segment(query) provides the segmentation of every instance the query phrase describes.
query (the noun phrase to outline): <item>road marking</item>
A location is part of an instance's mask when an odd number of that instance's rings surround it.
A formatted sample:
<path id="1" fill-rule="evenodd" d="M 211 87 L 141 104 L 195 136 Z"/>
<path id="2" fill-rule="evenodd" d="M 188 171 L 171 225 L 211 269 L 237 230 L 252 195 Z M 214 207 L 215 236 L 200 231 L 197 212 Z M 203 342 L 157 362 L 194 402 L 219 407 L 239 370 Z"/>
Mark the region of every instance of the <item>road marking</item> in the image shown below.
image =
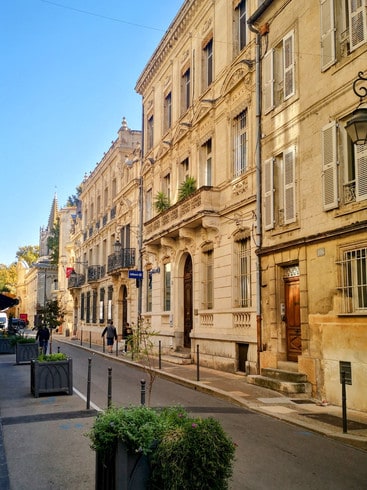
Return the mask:
<path id="1" fill-rule="evenodd" d="M 78 395 L 80 398 L 86 402 L 87 400 L 87 398 L 80 392 L 74 387 L 73 388 L 74 393 Z M 90 407 L 98 411 L 103 411 L 102 409 L 92 402 L 90 402 Z"/>

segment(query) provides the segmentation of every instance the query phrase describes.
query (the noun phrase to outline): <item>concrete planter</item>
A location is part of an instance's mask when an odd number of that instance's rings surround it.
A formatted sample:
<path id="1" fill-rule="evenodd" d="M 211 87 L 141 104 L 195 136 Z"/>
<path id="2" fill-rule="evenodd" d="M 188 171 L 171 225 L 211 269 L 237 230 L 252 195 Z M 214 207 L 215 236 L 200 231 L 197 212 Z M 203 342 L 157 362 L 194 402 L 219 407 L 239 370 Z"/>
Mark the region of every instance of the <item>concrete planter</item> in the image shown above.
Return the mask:
<path id="1" fill-rule="evenodd" d="M 0 337 L 0 354 L 14 354 L 15 352 L 15 345 L 12 345 L 11 340 L 11 339 L 6 337 L 2 337 L 1 339 Z"/>
<path id="2" fill-rule="evenodd" d="M 40 394 L 52 394 L 65 393 L 69 395 L 73 394 L 72 360 L 72 359 L 68 359 L 59 361 L 42 362 L 35 359 L 31 360 L 31 392 L 35 397 L 39 397 Z"/>
<path id="3" fill-rule="evenodd" d="M 141 453 L 131 453 L 127 451 L 126 445 L 119 440 L 114 453 L 110 454 L 96 451 L 96 457 L 95 490 L 144 490 L 148 489 L 148 485 L 150 474 L 149 458 Z"/>
<path id="4" fill-rule="evenodd" d="M 38 342 L 32 343 L 23 343 L 17 342 L 16 347 L 16 364 L 25 363 L 30 363 L 32 359 L 36 359 L 38 357 L 39 353 L 39 346 Z"/>

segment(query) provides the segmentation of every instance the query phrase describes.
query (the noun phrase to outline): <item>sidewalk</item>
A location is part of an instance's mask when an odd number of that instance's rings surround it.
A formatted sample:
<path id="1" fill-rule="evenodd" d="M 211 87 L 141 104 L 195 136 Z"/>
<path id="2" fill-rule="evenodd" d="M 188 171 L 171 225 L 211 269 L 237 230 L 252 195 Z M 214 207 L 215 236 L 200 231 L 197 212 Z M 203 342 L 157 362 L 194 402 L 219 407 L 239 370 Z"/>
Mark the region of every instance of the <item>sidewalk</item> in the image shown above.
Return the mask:
<path id="1" fill-rule="evenodd" d="M 260 412 L 333 438 L 367 451 L 367 413 L 347 409 L 347 433 L 343 433 L 342 408 L 334 405 L 318 405 L 315 400 L 309 399 L 285 396 L 275 391 L 249 384 L 245 375 L 229 373 L 199 366 L 199 381 L 197 381 L 197 367 L 195 364 L 183 365 L 161 361 L 161 369 L 156 369 L 158 375 L 176 382 L 216 396 L 252 410 Z M 67 342 L 84 349 L 99 353 L 108 357 L 112 356 L 123 362 L 142 367 L 142 364 L 131 360 L 130 355 L 124 355 L 120 351 L 117 357 L 115 349 L 113 354 L 103 353 L 102 346 L 84 342 L 82 346 L 79 340 L 73 340 L 66 338 L 56 339 L 62 342 Z M 154 364 L 158 367 L 158 359 Z"/>
<path id="2" fill-rule="evenodd" d="M 92 426 L 97 411 L 85 409 L 85 401 L 78 396 L 55 396 L 35 398 L 30 395 L 30 365 L 15 365 L 14 355 L 1 354 L 0 359 L 0 490 L 59 490 L 67 488 L 89 489 L 94 488 L 95 454 L 89 447 L 89 440 L 85 435 Z M 348 432 L 344 434 L 342 428 L 342 409 L 333 405 L 319 406 L 311 400 L 289 398 L 273 391 L 248 384 L 245 376 L 237 375 L 200 367 L 198 382 L 196 365 L 178 365 L 162 361 L 161 369 L 157 369 L 158 375 L 201 391 L 206 392 L 239 405 L 277 418 L 336 439 L 344 443 L 367 450 L 367 414 L 351 410 L 347 410 L 348 422 Z M 58 342 L 70 343 L 79 348 L 96 352 L 104 356 L 116 358 L 123 362 L 142 367 L 139 363 L 132 361 L 128 356 L 103 353 L 101 346 L 92 345 L 90 350 L 89 344 L 80 345 L 80 341 L 55 337 Z"/>

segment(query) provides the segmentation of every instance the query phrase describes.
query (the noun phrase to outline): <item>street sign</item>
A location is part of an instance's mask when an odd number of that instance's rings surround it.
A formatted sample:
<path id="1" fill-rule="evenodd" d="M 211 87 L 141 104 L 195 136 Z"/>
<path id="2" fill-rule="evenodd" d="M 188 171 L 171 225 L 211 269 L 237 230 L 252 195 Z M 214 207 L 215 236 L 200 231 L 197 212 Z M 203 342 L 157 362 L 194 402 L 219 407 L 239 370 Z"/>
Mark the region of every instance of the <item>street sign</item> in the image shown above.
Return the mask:
<path id="1" fill-rule="evenodd" d="M 143 277 L 143 271 L 137 270 L 129 270 L 128 273 L 128 278 L 133 279 L 142 279 Z"/>

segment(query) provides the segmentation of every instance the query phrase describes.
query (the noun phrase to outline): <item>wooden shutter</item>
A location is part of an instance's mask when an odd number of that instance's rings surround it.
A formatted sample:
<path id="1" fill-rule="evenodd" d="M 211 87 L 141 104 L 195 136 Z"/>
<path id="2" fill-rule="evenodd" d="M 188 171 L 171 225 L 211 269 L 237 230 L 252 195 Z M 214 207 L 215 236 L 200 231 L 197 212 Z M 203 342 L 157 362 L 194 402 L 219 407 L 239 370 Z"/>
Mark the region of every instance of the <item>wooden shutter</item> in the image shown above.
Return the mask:
<path id="1" fill-rule="evenodd" d="M 274 108 L 274 54 L 273 50 L 269 50 L 264 57 L 263 62 L 263 101 L 262 101 L 265 114 Z"/>
<path id="2" fill-rule="evenodd" d="M 321 67 L 322 71 L 326 70 L 329 67 L 336 62 L 335 37 L 335 29 L 334 6 L 334 0 L 321 0 L 320 11 L 321 9 Z"/>
<path id="3" fill-rule="evenodd" d="M 348 5 L 349 22 L 350 38 L 350 47 L 351 51 L 355 49 L 367 41 L 367 0 L 349 0 Z"/>
<path id="4" fill-rule="evenodd" d="M 367 144 L 363 145 L 354 145 L 355 151 L 356 173 L 356 200 L 358 201 L 367 199 Z"/>
<path id="5" fill-rule="evenodd" d="M 264 161 L 264 226 L 265 230 L 269 230 L 274 228 L 274 182 L 273 159 L 271 158 Z"/>
<path id="6" fill-rule="evenodd" d="M 322 128 L 322 178 L 323 200 L 323 208 L 325 211 L 338 207 L 338 193 L 337 170 L 337 148 L 336 127 L 336 123 L 332 122 Z"/>
<path id="7" fill-rule="evenodd" d="M 294 55 L 294 34 L 292 30 L 283 40 L 283 63 L 284 71 L 283 75 L 284 85 L 284 101 L 293 95 L 294 95 L 295 89 L 295 75 L 294 70 L 295 66 Z"/>
<path id="8" fill-rule="evenodd" d="M 295 151 L 293 147 L 286 150 L 283 155 L 283 161 L 284 195 L 284 224 L 288 224 L 294 222 L 296 219 L 296 211 L 295 188 Z"/>

